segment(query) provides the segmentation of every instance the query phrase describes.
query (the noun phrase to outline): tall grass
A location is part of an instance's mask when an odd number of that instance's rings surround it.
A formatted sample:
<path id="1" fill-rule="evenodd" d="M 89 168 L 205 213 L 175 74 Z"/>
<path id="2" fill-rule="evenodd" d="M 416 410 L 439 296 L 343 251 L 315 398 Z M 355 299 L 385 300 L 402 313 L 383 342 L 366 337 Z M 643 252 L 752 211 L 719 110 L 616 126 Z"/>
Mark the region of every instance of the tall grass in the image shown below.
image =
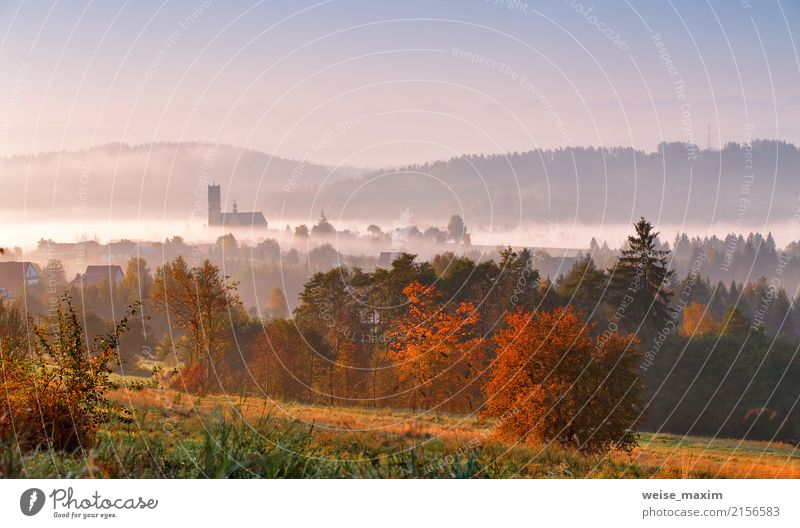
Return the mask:
<path id="1" fill-rule="evenodd" d="M 533 478 L 768 477 L 799 477 L 800 459 L 790 447 L 756 443 L 744 444 L 695 438 L 689 443 L 679 437 L 643 435 L 642 446 L 631 454 L 587 455 L 572 450 L 546 446 L 514 445 L 490 440 L 484 425 L 451 415 L 426 415 L 404 428 L 384 428 L 389 413 L 395 413 L 391 420 L 414 420 L 414 414 L 312 406 L 291 408 L 298 415 L 314 417 L 314 424 L 277 414 L 276 410 L 246 399 L 229 405 L 211 398 L 158 405 L 151 391 L 135 392 L 141 403 L 132 407 L 133 421 L 113 417 L 97 431 L 95 445 L 84 452 L 42 448 L 22 453 L 13 443 L 0 446 L 0 477 L 27 478 L 452 478 Z M 457 436 L 444 431 L 462 424 Z M 363 430 L 350 429 L 348 424 L 358 424 Z"/>

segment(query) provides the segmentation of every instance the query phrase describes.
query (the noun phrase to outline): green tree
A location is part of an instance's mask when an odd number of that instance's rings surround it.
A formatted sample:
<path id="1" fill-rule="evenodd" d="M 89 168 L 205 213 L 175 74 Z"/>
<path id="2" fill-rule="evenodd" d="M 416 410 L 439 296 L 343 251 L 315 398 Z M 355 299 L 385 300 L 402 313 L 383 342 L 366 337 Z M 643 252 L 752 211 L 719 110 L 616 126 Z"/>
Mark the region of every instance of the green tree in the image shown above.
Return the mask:
<path id="1" fill-rule="evenodd" d="M 663 324 L 673 313 L 669 305 L 672 294 L 670 283 L 675 271 L 668 269 L 667 258 L 669 251 L 657 249 L 657 238 L 659 233 L 654 231 L 652 226 L 643 216 L 635 225 L 635 234 L 628 237 L 627 243 L 611 273 L 610 299 L 612 304 L 611 308 L 624 316 L 620 318 L 619 327 L 628 332 L 642 331 L 646 334 Z"/>
<path id="2" fill-rule="evenodd" d="M 326 237 L 331 236 L 336 234 L 336 231 L 334 227 L 328 220 L 323 210 L 319 219 L 316 225 L 313 226 L 311 230 L 311 235 L 315 237 Z"/>
<path id="3" fill-rule="evenodd" d="M 345 396 L 337 385 L 337 381 L 342 378 L 347 386 L 345 392 L 349 391 L 353 368 L 366 362 L 359 352 L 363 350 L 361 346 L 368 331 L 361 294 L 352 284 L 359 271 L 341 267 L 325 272 L 318 272 L 307 282 L 299 296 L 301 304 L 295 311 L 294 317 L 302 332 L 311 334 L 316 333 L 321 334 L 324 346 L 315 352 L 320 356 L 321 367 L 325 372 L 326 386 L 318 389 L 327 396 L 328 404 L 333 404 L 337 397 Z"/>
<path id="4" fill-rule="evenodd" d="M 238 242 L 232 233 L 228 233 L 218 237 L 216 243 L 216 249 L 220 259 L 228 259 L 237 257 L 239 253 L 239 247 Z"/>
<path id="5" fill-rule="evenodd" d="M 377 338 L 381 338 L 390 329 L 392 324 L 405 314 L 408 300 L 403 291 L 407 285 L 415 281 L 428 285 L 433 283 L 436 277 L 435 272 L 428 262 L 415 263 L 416 255 L 404 253 L 392 262 L 390 269 L 377 268 L 372 274 L 372 284 L 369 290 L 367 303 L 373 313 L 368 317 L 374 324 L 373 335 Z"/>
<path id="6" fill-rule="evenodd" d="M 460 215 L 452 215 L 448 223 L 447 230 L 450 239 L 457 243 L 463 243 L 469 235 L 468 231 L 463 219 Z"/>
<path id="7" fill-rule="evenodd" d="M 500 251 L 499 274 L 495 281 L 496 293 L 496 301 L 508 312 L 520 309 L 527 311 L 533 311 L 536 307 L 539 296 L 540 274 L 534 267 L 533 257 L 528 249 L 524 249 L 518 253 L 509 247 Z"/>
<path id="8" fill-rule="evenodd" d="M 307 225 L 303 224 L 296 226 L 294 233 L 294 237 L 303 240 L 308 239 L 310 235 Z"/>
<path id="9" fill-rule="evenodd" d="M 726 336 L 731 335 L 738 336 L 747 334 L 752 324 L 749 318 L 747 318 L 737 306 L 729 306 L 726 311 L 718 328 L 717 335 Z"/>
<path id="10" fill-rule="evenodd" d="M 603 270 L 597 268 L 591 256 L 586 256 L 575 263 L 567 274 L 559 278 L 557 288 L 560 295 L 568 304 L 587 314 L 599 310 L 607 282 L 607 276 Z"/>

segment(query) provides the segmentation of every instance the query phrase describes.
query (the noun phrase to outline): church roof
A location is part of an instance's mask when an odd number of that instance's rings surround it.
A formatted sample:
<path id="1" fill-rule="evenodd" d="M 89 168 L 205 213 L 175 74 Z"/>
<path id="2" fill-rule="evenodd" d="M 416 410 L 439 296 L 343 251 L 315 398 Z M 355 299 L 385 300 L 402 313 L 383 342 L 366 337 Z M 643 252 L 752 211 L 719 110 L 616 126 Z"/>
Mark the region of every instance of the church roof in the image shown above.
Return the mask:
<path id="1" fill-rule="evenodd" d="M 241 226 L 245 227 L 256 226 L 267 226 L 267 222 L 262 212 L 226 212 L 221 214 L 221 221 L 222 225 L 230 227 Z"/>

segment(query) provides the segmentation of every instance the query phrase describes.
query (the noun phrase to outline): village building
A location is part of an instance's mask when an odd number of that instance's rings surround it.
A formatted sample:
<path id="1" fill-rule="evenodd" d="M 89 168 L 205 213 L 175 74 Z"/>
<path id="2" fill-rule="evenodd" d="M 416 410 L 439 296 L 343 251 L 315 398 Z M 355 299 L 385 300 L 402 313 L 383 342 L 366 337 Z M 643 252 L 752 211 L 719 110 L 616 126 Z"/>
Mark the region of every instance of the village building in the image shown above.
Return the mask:
<path id="1" fill-rule="evenodd" d="M 99 284 L 105 281 L 117 285 L 122 282 L 124 275 L 121 267 L 117 265 L 88 265 L 84 274 L 78 274 L 71 284 L 79 286 L 90 286 Z"/>
<path id="2" fill-rule="evenodd" d="M 0 262 L 0 297 L 6 301 L 12 301 L 18 296 L 23 294 L 25 286 L 33 286 L 39 283 L 40 277 L 34 265 L 30 262 L 10 261 L 12 262 Z"/>

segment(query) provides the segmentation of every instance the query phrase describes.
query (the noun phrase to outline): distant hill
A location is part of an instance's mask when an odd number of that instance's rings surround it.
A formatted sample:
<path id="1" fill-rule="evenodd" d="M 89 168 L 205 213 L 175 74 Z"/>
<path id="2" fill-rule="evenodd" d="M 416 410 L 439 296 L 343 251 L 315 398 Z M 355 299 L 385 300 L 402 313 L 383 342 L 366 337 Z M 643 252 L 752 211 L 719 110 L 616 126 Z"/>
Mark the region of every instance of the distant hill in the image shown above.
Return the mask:
<path id="1" fill-rule="evenodd" d="M 330 169 L 235 147 L 194 143 L 102 146 L 85 151 L 18 156 L 0 161 L 4 192 L 0 194 L 2 216 L 20 215 L 24 208 L 27 220 L 58 218 L 67 220 L 77 214 L 103 219 L 149 218 L 179 220 L 206 216 L 206 181 L 222 183 L 222 199 L 227 210 L 237 198 L 239 210 L 262 210 L 273 227 L 282 207 L 286 218 L 316 218 L 323 209 L 329 218 L 390 226 L 407 208 L 413 223 L 442 225 L 452 213 L 461 212 L 469 226 L 489 225 L 512 227 L 527 222 L 627 223 L 642 214 L 658 223 L 709 225 L 713 222 L 751 226 L 791 220 L 800 205 L 800 153 L 795 145 L 759 139 L 750 146 L 730 144 L 721 151 L 699 151 L 692 162 L 683 143 L 664 144 L 653 154 L 629 148 L 572 148 L 494 155 L 474 155 L 388 170 Z"/>
<path id="2" fill-rule="evenodd" d="M 721 151 L 699 151 L 693 161 L 689 162 L 689 153 L 683 144 L 664 144 L 654 154 L 627 148 L 602 149 L 581 147 L 484 156 L 465 156 L 445 161 L 406 167 L 393 173 L 373 172 L 356 181 L 339 181 L 321 192 L 316 202 L 333 218 L 345 197 L 351 197 L 345 217 L 379 219 L 396 217 L 398 211 L 408 207 L 415 220 L 436 214 L 439 222 L 446 213 L 462 211 L 468 225 L 492 223 L 499 226 L 530 222 L 629 223 L 630 219 L 644 215 L 660 224 L 669 223 L 708 226 L 713 222 L 761 227 L 767 222 L 788 221 L 800 211 L 800 153 L 795 145 L 774 141 L 755 141 L 750 147 L 731 143 Z"/>
<path id="3" fill-rule="evenodd" d="M 0 217 L 20 220 L 24 210 L 27 221 L 69 220 L 81 217 L 100 219 L 134 219 L 138 218 L 189 221 L 193 214 L 206 218 L 206 184 L 213 181 L 222 185 L 223 206 L 228 210 L 236 198 L 240 210 L 263 210 L 268 219 L 274 217 L 284 186 L 293 182 L 295 189 L 316 188 L 326 178 L 333 180 L 360 175 L 359 170 L 343 168 L 332 174 L 328 168 L 310 163 L 306 164 L 271 156 L 261 152 L 229 146 L 198 143 L 158 143 L 134 146 L 109 144 L 81 151 L 44 153 L 0 159 L 0 177 L 4 190 L 0 195 Z"/>

